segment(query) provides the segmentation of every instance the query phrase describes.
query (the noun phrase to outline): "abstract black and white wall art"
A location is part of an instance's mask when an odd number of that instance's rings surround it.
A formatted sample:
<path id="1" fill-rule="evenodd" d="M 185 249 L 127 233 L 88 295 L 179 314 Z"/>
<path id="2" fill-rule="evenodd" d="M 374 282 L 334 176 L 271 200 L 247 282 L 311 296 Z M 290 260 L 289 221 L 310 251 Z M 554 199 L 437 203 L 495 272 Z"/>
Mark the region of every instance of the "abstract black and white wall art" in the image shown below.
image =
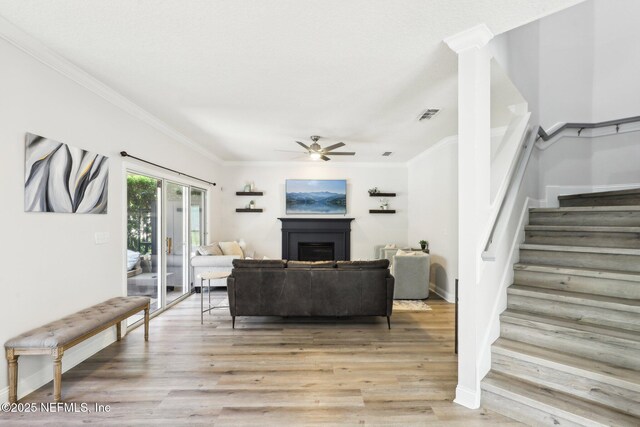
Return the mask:
<path id="1" fill-rule="evenodd" d="M 78 148 L 37 135 L 26 133 L 25 179 L 25 212 L 34 212 L 81 213 L 88 214 L 107 214 L 108 184 L 108 158 L 104 156 Z"/>

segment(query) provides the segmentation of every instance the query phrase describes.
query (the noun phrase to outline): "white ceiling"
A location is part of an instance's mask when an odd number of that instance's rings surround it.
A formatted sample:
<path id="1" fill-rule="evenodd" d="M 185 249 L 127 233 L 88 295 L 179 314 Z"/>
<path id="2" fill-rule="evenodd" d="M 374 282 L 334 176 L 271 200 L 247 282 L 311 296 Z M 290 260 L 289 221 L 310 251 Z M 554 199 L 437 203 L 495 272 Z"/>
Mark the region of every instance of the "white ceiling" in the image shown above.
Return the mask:
<path id="1" fill-rule="evenodd" d="M 309 135 L 323 135 L 322 145 L 343 141 L 348 145 L 342 149 L 357 152 L 355 157 L 335 158 L 331 161 L 404 162 L 456 130 L 456 56 L 442 43 L 442 39 L 484 21 L 496 35 L 582 1 L 578 0 L 239 0 L 59 0 L 46 2 L 38 0 L 0 0 L 0 15 L 54 51 L 148 111 L 222 159 L 231 161 L 288 160 L 298 157 L 296 153 L 276 150 L 299 150 L 294 140 L 309 142 Z M 417 117 L 428 107 L 443 109 L 432 121 L 417 122 Z M 379 157 L 384 150 L 395 153 L 388 158 Z"/>

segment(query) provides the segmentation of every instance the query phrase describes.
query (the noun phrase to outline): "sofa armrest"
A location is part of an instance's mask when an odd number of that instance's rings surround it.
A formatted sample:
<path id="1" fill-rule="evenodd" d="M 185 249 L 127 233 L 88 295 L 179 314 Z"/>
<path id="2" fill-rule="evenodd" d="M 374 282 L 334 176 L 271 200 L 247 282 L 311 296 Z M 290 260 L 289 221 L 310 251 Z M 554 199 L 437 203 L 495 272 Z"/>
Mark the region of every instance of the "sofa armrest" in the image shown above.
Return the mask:
<path id="1" fill-rule="evenodd" d="M 386 279 L 387 293 L 387 316 L 390 316 L 392 313 L 394 299 L 394 295 L 395 279 L 390 273 Z"/>
<path id="2" fill-rule="evenodd" d="M 232 263 L 233 259 L 237 259 L 242 257 L 234 255 L 206 255 L 204 256 L 196 256 L 192 257 L 191 262 L 191 266 L 196 267 L 227 267 L 232 268 Z"/>

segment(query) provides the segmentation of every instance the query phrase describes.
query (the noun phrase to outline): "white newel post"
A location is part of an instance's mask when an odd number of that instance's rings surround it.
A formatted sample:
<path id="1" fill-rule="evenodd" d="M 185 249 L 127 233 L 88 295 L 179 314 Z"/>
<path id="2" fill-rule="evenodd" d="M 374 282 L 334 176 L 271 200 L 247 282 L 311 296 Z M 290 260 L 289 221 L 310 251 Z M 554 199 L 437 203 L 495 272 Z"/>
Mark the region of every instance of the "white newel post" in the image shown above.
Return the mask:
<path id="1" fill-rule="evenodd" d="M 482 236 L 489 217 L 490 195 L 490 57 L 487 46 L 493 35 L 486 25 L 482 24 L 444 40 L 458 55 L 458 194 L 459 246 L 458 253 L 459 305 L 458 380 L 455 402 L 470 408 L 478 408 L 480 404 L 480 379 L 478 374 L 479 342 L 483 334 L 477 329 L 478 301 L 481 268 Z"/>

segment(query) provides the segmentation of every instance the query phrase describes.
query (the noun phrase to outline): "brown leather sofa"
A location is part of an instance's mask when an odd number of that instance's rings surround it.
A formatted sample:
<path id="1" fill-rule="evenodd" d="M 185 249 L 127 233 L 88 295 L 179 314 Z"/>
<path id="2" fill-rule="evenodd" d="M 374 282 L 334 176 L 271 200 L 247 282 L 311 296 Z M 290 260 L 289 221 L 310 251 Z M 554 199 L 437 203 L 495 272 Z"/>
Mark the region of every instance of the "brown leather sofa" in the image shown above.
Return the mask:
<path id="1" fill-rule="evenodd" d="M 358 316 L 386 316 L 389 328 L 392 311 L 394 290 L 394 277 L 389 273 L 389 260 L 361 261 L 329 261 L 305 262 L 278 260 L 245 260 L 235 259 L 233 263 L 233 270 L 227 281 L 229 304 L 234 328 L 236 316 L 330 316 L 335 317 Z"/>

